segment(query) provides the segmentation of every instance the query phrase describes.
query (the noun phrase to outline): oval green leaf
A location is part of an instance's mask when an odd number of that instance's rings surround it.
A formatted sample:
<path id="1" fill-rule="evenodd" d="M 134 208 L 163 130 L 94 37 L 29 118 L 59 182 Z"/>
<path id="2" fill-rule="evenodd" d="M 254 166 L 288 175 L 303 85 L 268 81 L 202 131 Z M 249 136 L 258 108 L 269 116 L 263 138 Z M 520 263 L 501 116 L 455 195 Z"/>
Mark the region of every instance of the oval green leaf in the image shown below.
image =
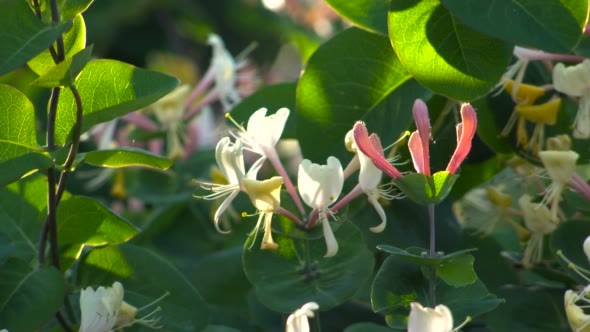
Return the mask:
<path id="1" fill-rule="evenodd" d="M 453 258 L 441 263 L 436 270 L 437 275 L 445 282 L 449 285 L 455 287 L 461 287 L 469 285 L 473 283 L 478 279 L 473 266 L 474 260 L 475 260 L 473 256 L 469 254 L 465 254 Z"/>
<path id="2" fill-rule="evenodd" d="M 413 0 L 392 1 L 388 16 L 390 40 L 400 60 L 417 81 L 440 94 L 461 101 L 469 101 L 484 95 L 495 86 L 506 69 L 512 55 L 512 45 L 490 37 L 472 29 L 461 22 L 444 8 L 438 0 L 417 1 Z"/>
<path id="3" fill-rule="evenodd" d="M 80 15 L 75 17 L 71 26 L 63 35 L 64 47 L 65 52 L 64 59 L 72 58 L 76 54 L 83 50 L 86 45 L 86 29 L 83 17 Z M 30 69 L 38 75 L 42 76 L 47 73 L 56 66 L 55 62 L 52 57 L 49 51 L 46 49 L 28 62 L 27 63 Z"/>
<path id="4" fill-rule="evenodd" d="M 108 150 L 97 150 L 86 153 L 84 157 L 84 162 L 88 164 L 101 167 L 114 168 L 137 166 L 165 170 L 169 168 L 172 164 L 171 160 L 162 157 L 141 149 L 128 147 L 127 147 Z"/>
<path id="5" fill-rule="evenodd" d="M 123 284 L 125 291 L 125 301 L 138 308 L 142 307 L 162 297 L 166 292 L 170 293 L 155 305 L 137 314 L 139 318 L 158 307 L 162 309 L 158 314 L 160 318 L 159 323 L 167 331 L 199 331 L 208 325 L 209 315 L 209 308 L 193 285 L 186 279 L 184 275 L 165 259 L 146 248 L 125 244 L 117 246 L 108 246 L 94 249 L 81 260 L 78 271 L 77 280 L 80 287 L 94 286 L 109 286 L 117 280 Z M 148 331 L 148 328 L 140 328 L 141 331 Z"/>
<path id="6" fill-rule="evenodd" d="M 4 0 L 0 2 L 0 22 L 2 22 L 2 28 L 0 31 L 0 56 L 0 76 L 24 64 L 29 60 L 48 48 L 68 26 L 67 22 L 63 22 L 55 26 L 46 25 L 37 18 L 26 1 L 16 0 Z"/>
<path id="7" fill-rule="evenodd" d="M 393 183 L 409 198 L 415 202 L 423 205 L 434 204 L 438 204 L 446 198 L 450 192 L 454 183 L 456 182 L 458 175 L 449 173 L 448 171 L 441 171 L 436 173 L 431 177 L 418 173 L 409 174 L 393 180 Z"/>
<path id="8" fill-rule="evenodd" d="M 387 11 L 391 1 L 389 0 L 325 0 L 329 5 L 341 15 L 356 25 L 369 31 L 382 34 L 387 36 Z"/>
<path id="9" fill-rule="evenodd" d="M 0 162 L 22 155 L 32 150 L 37 149 L 35 114 L 34 106 L 26 96 L 16 89 L 7 85 L 0 85 L 0 119 L 3 119 L 0 124 Z"/>
<path id="10" fill-rule="evenodd" d="M 477 30 L 500 39 L 508 41 L 518 45 L 542 49 L 549 52 L 568 53 L 578 44 L 583 34 L 583 29 L 587 18 L 588 0 L 543 0 L 542 4 L 537 0 L 500 0 L 490 1 L 468 0 L 442 0 L 445 7 L 462 22 Z"/>
<path id="11" fill-rule="evenodd" d="M 65 293 L 65 283 L 61 272 L 52 267 L 31 268 L 27 262 L 13 258 L 6 261 L 0 268 L 0 312 L 0 320 L 2 327 L 12 331 L 37 331 L 56 314 L 62 304 Z"/>
<path id="12" fill-rule="evenodd" d="M 343 143 L 345 134 L 352 128 L 354 122 L 361 119 L 373 110 L 393 92 L 411 77 L 403 67 L 395 55 L 387 38 L 379 35 L 355 28 L 351 28 L 342 32 L 321 46 L 310 59 L 298 84 L 296 93 L 297 113 L 297 131 L 303 154 L 309 159 L 324 162 L 328 155 L 341 156 L 348 155 Z M 405 110 L 382 110 L 390 112 L 402 112 Z"/>
<path id="13" fill-rule="evenodd" d="M 50 158 L 43 154 L 32 152 L 8 160 L 0 164 L 0 187 L 3 187 L 24 177 L 38 170 L 42 170 L 47 169 L 54 164 Z"/>
<path id="14" fill-rule="evenodd" d="M 96 246 L 108 244 L 118 244 L 127 241 L 138 234 L 138 230 L 129 222 L 111 211 L 98 201 L 91 198 L 79 196 L 73 196 L 62 200 L 58 207 L 57 218 L 59 221 L 57 230 L 59 245 L 70 244 L 84 244 Z"/>
<path id="15" fill-rule="evenodd" d="M 42 75 L 30 84 L 42 87 L 51 88 L 53 87 L 70 86 L 74 83 L 79 74 L 90 59 L 92 55 L 92 45 L 77 53 L 72 57 L 68 57 L 63 61 L 49 69 Z"/>
<path id="16" fill-rule="evenodd" d="M 353 296 L 373 271 L 374 259 L 372 255 L 366 248 L 359 231 L 351 222 L 344 222 L 335 234 L 340 249 L 335 257 L 324 258 L 326 250 L 324 239 L 308 240 L 296 240 L 280 235 L 275 238 L 280 247 L 277 251 L 259 250 L 261 235 L 258 239 L 251 249 L 244 249 L 243 264 L 246 275 L 255 288 L 258 299 L 265 305 L 274 310 L 285 313 L 289 313 L 310 301 L 316 301 L 322 310 L 328 310 L 344 302 Z"/>
<path id="17" fill-rule="evenodd" d="M 83 132 L 97 124 L 108 121 L 125 114 L 147 106 L 164 96 L 178 85 L 178 80 L 162 73 L 143 69 L 119 61 L 102 59 L 89 62 L 79 75 L 76 85 L 83 102 L 84 111 Z M 56 144 L 63 144 L 67 141 L 75 121 L 75 113 L 76 105 L 72 93 L 68 90 L 64 90 L 59 100 L 56 124 Z"/>

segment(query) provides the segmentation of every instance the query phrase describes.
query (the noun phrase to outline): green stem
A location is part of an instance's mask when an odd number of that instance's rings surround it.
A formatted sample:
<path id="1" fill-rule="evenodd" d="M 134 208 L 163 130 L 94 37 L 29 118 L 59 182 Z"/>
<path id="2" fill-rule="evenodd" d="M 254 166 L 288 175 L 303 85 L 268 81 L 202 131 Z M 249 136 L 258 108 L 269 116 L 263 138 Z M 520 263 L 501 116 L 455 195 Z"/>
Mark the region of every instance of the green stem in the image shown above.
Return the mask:
<path id="1" fill-rule="evenodd" d="M 429 257 L 433 258 L 436 257 L 435 244 L 435 215 L 434 204 L 429 204 L 428 207 L 429 222 L 430 236 Z M 429 303 L 431 307 L 435 307 L 436 303 L 436 267 L 429 267 L 430 272 L 428 277 L 429 279 Z"/>

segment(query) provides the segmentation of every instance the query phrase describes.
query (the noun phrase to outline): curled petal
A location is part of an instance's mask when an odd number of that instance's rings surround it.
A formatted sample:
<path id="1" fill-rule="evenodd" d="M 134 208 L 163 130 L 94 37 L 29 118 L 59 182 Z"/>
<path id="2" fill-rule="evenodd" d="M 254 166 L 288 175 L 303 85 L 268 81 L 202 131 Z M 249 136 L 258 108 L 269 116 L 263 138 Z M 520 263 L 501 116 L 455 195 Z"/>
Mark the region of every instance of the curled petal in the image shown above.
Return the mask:
<path id="1" fill-rule="evenodd" d="M 353 130 L 354 135 L 354 139 L 358 147 L 366 156 L 370 158 L 374 165 L 385 173 L 389 176 L 394 179 L 402 177 L 402 174 L 394 167 L 390 164 L 384 156 L 382 149 L 377 149 L 374 144 L 374 141 L 379 139 L 370 139 L 368 133 L 367 129 L 364 123 L 359 121 L 355 123 Z"/>
<path id="2" fill-rule="evenodd" d="M 385 229 L 386 225 L 386 215 L 382 206 L 381 206 L 376 198 L 370 195 L 371 196 L 368 196 L 369 201 L 371 204 L 375 209 L 379 216 L 380 216 L 381 222 L 378 226 L 370 227 L 369 230 L 375 233 L 379 233 L 381 232 Z"/>
<path id="3" fill-rule="evenodd" d="M 446 169 L 449 173 L 454 174 L 471 150 L 471 143 L 476 131 L 477 125 L 477 117 L 475 111 L 471 105 L 466 103 L 461 106 L 461 113 L 462 123 L 457 126 L 457 147 Z"/>
<path id="4" fill-rule="evenodd" d="M 420 150 L 421 154 L 420 163 L 419 167 L 416 167 L 417 164 L 414 158 L 414 154 L 412 154 L 412 158 L 417 171 L 428 176 L 432 175 L 431 174 L 429 160 L 429 143 L 431 132 L 428 110 L 426 104 L 422 100 L 418 99 L 414 102 L 413 110 L 413 114 L 420 139 L 419 141 L 422 146 Z"/>
<path id="5" fill-rule="evenodd" d="M 264 234 L 261 245 L 261 249 L 266 250 L 274 250 L 278 248 L 278 244 L 275 243 L 272 237 L 272 228 L 271 223 L 273 214 L 266 212 L 268 213 L 264 213 Z"/>
<path id="6" fill-rule="evenodd" d="M 214 218 L 214 225 L 217 231 L 221 233 L 225 233 L 226 234 L 230 232 L 231 231 L 224 231 L 219 228 L 219 221 L 221 216 L 229 206 L 233 200 L 237 195 L 239 192 L 239 190 L 238 190 L 231 192 L 231 193 L 222 203 L 218 208 L 215 213 Z"/>
<path id="7" fill-rule="evenodd" d="M 338 251 L 338 244 L 332 230 L 330 225 L 327 219 L 323 218 L 321 222 L 322 223 L 323 233 L 325 239 L 327 250 L 327 251 L 324 257 L 332 257 L 336 255 Z"/>

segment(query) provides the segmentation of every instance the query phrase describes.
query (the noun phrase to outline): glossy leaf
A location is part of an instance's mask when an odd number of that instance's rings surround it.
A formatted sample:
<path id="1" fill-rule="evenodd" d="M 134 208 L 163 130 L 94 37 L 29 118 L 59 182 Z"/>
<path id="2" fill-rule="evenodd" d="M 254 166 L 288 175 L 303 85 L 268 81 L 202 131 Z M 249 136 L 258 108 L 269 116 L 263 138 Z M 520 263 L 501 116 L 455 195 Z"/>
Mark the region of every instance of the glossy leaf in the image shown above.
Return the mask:
<path id="1" fill-rule="evenodd" d="M 400 60 L 417 81 L 440 94 L 461 101 L 469 101 L 484 95 L 497 83 L 507 67 L 512 55 L 512 45 L 485 35 L 465 25 L 445 9 L 438 0 L 417 1 L 413 0 L 392 1 L 388 17 L 390 38 L 393 46 Z"/>
<path id="2" fill-rule="evenodd" d="M 172 164 L 172 161 L 144 150 L 136 148 L 127 147 L 108 150 L 97 150 L 89 152 L 84 155 L 84 162 L 88 164 L 101 167 L 114 168 L 137 166 L 165 170 L 169 168 Z"/>
<path id="3" fill-rule="evenodd" d="M 92 45 L 71 57 L 67 58 L 63 61 L 47 71 L 37 79 L 31 83 L 33 85 L 50 88 L 52 87 L 71 86 L 75 81 L 81 71 L 91 58 L 92 52 Z"/>
<path id="4" fill-rule="evenodd" d="M 385 35 L 387 35 L 387 11 L 390 4 L 390 0 L 327 0 L 326 2 L 341 15 L 356 25 L 367 30 Z"/>
<path id="5" fill-rule="evenodd" d="M 75 18 L 71 26 L 63 35 L 64 49 L 65 50 L 64 59 L 72 58 L 76 54 L 83 50 L 86 45 L 86 29 L 83 17 L 80 15 Z M 29 68 L 39 76 L 43 76 L 56 66 L 55 62 L 50 53 L 46 48 L 45 50 L 26 63 L 29 67 Z"/>
<path id="6" fill-rule="evenodd" d="M 428 282 L 424 277 L 420 268 L 396 256 L 390 256 L 382 265 L 373 282 L 371 293 L 371 299 L 373 310 L 384 314 L 388 325 L 393 328 L 406 329 L 410 303 L 416 301 L 428 307 Z M 455 322 L 463 322 L 467 316 L 475 317 L 492 310 L 503 301 L 489 293 L 480 280 L 468 286 L 457 288 L 449 286 L 440 280 L 436 286 L 436 297 L 437 303 L 443 303 L 450 308 Z"/>
<path id="7" fill-rule="evenodd" d="M 295 99 L 296 83 L 281 83 L 264 87 L 247 97 L 231 110 L 231 116 L 239 123 L 246 124 L 250 116 L 256 111 L 261 108 L 268 108 L 267 115 L 274 113 L 280 108 L 285 107 L 289 109 L 291 113 L 287 121 L 281 138 L 296 138 L 296 128 Z"/>
<path id="8" fill-rule="evenodd" d="M 129 240 L 138 233 L 138 229 L 126 220 L 111 211 L 98 201 L 91 198 L 80 196 L 73 196 L 66 199 L 62 200 L 58 207 L 57 217 L 59 221 L 58 226 L 58 240 L 61 245 L 68 244 L 84 244 L 96 246 L 108 244 L 118 244 Z"/>
<path id="9" fill-rule="evenodd" d="M 79 75 L 76 85 L 83 101 L 84 111 L 83 132 L 97 124 L 111 120 L 117 117 L 149 105 L 165 95 L 178 85 L 178 80 L 162 73 L 141 69 L 125 63 L 113 60 L 96 60 L 88 63 Z M 56 133 L 56 143 L 61 144 L 67 141 L 75 121 L 75 103 L 72 93 L 68 90 L 64 90 L 61 95 L 58 106 Z"/>
<path id="10" fill-rule="evenodd" d="M 253 244 L 252 248 L 244 250 L 243 263 L 246 275 L 255 288 L 258 299 L 265 305 L 274 310 L 285 313 L 289 313 L 298 308 L 304 303 L 311 301 L 317 302 L 322 310 L 328 310 L 342 303 L 352 297 L 371 273 L 374 265 L 373 257 L 362 241 L 360 233 L 356 227 L 348 222 L 342 222 L 341 227 L 335 233 L 339 246 L 339 250 L 336 256 L 328 258 L 323 257 L 326 252 L 326 246 L 323 238 L 312 240 L 297 240 L 281 235 L 275 237 L 279 247 L 276 251 L 263 250 L 259 249 L 262 236 L 258 236 L 257 242 Z"/>
<path id="11" fill-rule="evenodd" d="M 438 204 L 447 197 L 451 190 L 453 185 L 459 176 L 445 171 L 441 171 L 436 173 L 431 177 L 418 173 L 409 174 L 397 179 L 393 179 L 393 183 L 408 197 L 417 203 L 426 205 L 431 204 Z"/>
<path id="12" fill-rule="evenodd" d="M 348 155 L 343 143 L 345 134 L 352 128 L 354 122 L 361 119 L 369 114 L 394 91 L 410 78 L 408 74 L 395 55 L 387 38 L 355 28 L 351 28 L 342 32 L 321 46 L 310 59 L 297 86 L 296 98 L 297 106 L 297 132 L 303 153 L 307 158 L 322 163 L 328 155 L 341 156 Z M 402 112 L 406 110 L 381 110 L 392 112 Z"/>
<path id="13" fill-rule="evenodd" d="M 543 1 L 542 6 L 537 0 L 498 0 L 494 1 L 462 0 L 442 0 L 445 7 L 462 22 L 477 30 L 500 39 L 508 41 L 521 46 L 527 46 L 544 50 L 549 52 L 566 53 L 573 49 L 579 42 L 583 34 L 583 30 L 587 15 L 588 5 L 587 0 L 553 0 Z"/>
<path id="14" fill-rule="evenodd" d="M 209 308 L 193 285 L 167 260 L 145 248 L 132 245 L 126 244 L 117 246 L 108 246 L 94 249 L 80 261 L 77 279 L 79 287 L 110 285 L 116 281 L 122 282 L 125 290 L 125 301 L 138 308 L 142 307 L 161 297 L 168 291 L 169 295 L 145 310 L 138 313 L 139 317 L 149 313 L 157 307 L 161 307 L 161 311 L 157 314 L 160 318 L 159 323 L 165 330 L 176 331 L 199 331 L 208 325 L 209 315 Z M 148 331 L 148 328 L 140 328 L 137 330 Z"/>
<path id="15" fill-rule="evenodd" d="M 26 1 L 16 0 L 4 0 L 0 2 L 0 22 L 2 22 L 2 28 L 0 31 L 0 56 L 0 76 L 24 64 L 29 60 L 49 47 L 68 26 L 67 22 L 63 22 L 55 26 L 46 25 L 37 18 Z"/>
<path id="16" fill-rule="evenodd" d="M 34 171 L 47 169 L 53 165 L 52 160 L 45 155 L 39 153 L 31 152 L 6 161 L 0 164 L 0 187 L 2 187 L 18 180 L 21 178 L 34 172 Z"/>
<path id="17" fill-rule="evenodd" d="M 53 267 L 32 268 L 24 261 L 12 258 L 6 261 L 0 268 L 0 314 L 0 320 L 2 327 L 12 331 L 34 331 L 39 329 L 54 316 L 62 304 L 65 292 L 65 284 L 62 274 Z"/>
<path id="18" fill-rule="evenodd" d="M 6 85 L 0 85 L 0 125 L 0 162 L 22 155 L 37 148 L 35 114 L 35 110 L 33 105 L 26 96 L 14 88 Z"/>

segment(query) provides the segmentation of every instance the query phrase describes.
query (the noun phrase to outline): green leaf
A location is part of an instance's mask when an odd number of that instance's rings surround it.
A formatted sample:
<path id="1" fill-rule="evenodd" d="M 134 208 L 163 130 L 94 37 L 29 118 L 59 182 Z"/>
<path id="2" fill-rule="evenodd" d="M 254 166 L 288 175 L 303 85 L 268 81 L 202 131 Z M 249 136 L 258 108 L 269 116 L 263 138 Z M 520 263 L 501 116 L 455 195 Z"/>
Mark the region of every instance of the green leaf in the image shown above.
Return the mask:
<path id="1" fill-rule="evenodd" d="M 231 115 L 237 122 L 246 124 L 250 116 L 256 111 L 261 108 L 268 108 L 268 114 L 274 113 L 280 108 L 285 107 L 289 109 L 291 113 L 286 123 L 285 128 L 281 137 L 284 138 L 296 138 L 296 116 L 292 113 L 296 110 L 295 103 L 295 99 L 296 83 L 281 83 L 276 85 L 265 86 L 243 100 L 235 107 L 231 110 Z"/>
<path id="2" fill-rule="evenodd" d="M 0 312 L 0 320 L 2 327 L 12 331 L 34 331 L 39 329 L 54 316 L 62 304 L 65 293 L 65 284 L 62 274 L 53 267 L 32 268 L 25 262 L 14 258 L 6 261 L 0 268 Z"/>
<path id="3" fill-rule="evenodd" d="M 127 147 L 108 150 L 97 150 L 89 152 L 84 155 L 84 161 L 88 164 L 101 167 L 115 168 L 139 166 L 163 170 L 167 169 L 172 165 L 172 161 L 170 160 L 141 149 L 128 147 Z"/>
<path id="4" fill-rule="evenodd" d="M 80 287 L 94 286 L 109 286 L 117 280 L 123 284 L 125 291 L 125 301 L 138 308 L 142 307 L 156 300 L 168 292 L 168 296 L 138 314 L 141 317 L 157 307 L 161 307 L 161 311 L 156 315 L 160 317 L 159 324 L 169 331 L 199 331 L 208 325 L 209 315 L 209 308 L 193 285 L 186 279 L 184 275 L 165 259 L 145 248 L 127 244 L 116 246 L 108 246 L 94 249 L 81 260 L 78 271 L 77 280 Z"/>
<path id="5" fill-rule="evenodd" d="M 63 0 L 63 4 L 61 6 L 60 11 L 61 19 L 66 20 L 71 19 L 86 11 L 93 2 L 93 0 Z"/>
<path id="6" fill-rule="evenodd" d="M 429 252 L 425 249 L 417 247 L 410 247 L 406 250 L 390 245 L 378 245 L 377 249 L 394 255 L 404 259 L 405 260 L 421 266 L 437 266 L 448 263 L 453 260 L 466 254 L 477 250 L 476 248 L 466 249 L 444 255 L 437 253 L 437 257 L 430 257 L 426 254 Z"/>
<path id="7" fill-rule="evenodd" d="M 117 117 L 149 105 L 164 96 L 178 85 L 177 79 L 161 73 L 138 68 L 129 64 L 113 60 L 95 60 L 89 62 L 79 75 L 76 85 L 83 101 L 84 111 L 83 132 L 99 123 L 109 121 Z M 63 144 L 67 141 L 75 121 L 75 112 L 76 106 L 72 93 L 68 90 L 64 90 L 59 100 L 56 124 L 56 144 Z"/>
<path id="8" fill-rule="evenodd" d="M 390 256 L 385 261 L 378 272 L 372 285 L 371 296 L 373 311 L 384 313 L 388 325 L 393 328 L 402 329 L 406 328 L 408 314 L 411 302 L 418 302 L 425 306 L 431 306 L 428 302 L 428 281 L 423 275 L 419 267 L 396 256 Z M 444 304 L 450 308 L 455 322 L 463 322 L 467 316 L 475 317 L 492 310 L 504 301 L 497 298 L 488 292 L 485 286 L 478 280 L 473 283 L 464 287 L 457 288 L 449 286 L 442 281 L 438 281 L 436 287 L 436 302 Z"/>
<path id="9" fill-rule="evenodd" d="M 91 198 L 79 196 L 73 196 L 69 198 L 62 200 L 58 207 L 57 218 L 59 220 L 58 227 L 58 240 L 60 245 L 69 244 L 84 244 L 96 246 L 108 244 L 118 244 L 127 241 L 137 234 L 138 230 L 126 220 L 115 214 L 98 201 Z"/>
<path id="10" fill-rule="evenodd" d="M 473 267 L 474 259 L 473 255 L 465 254 L 454 258 L 442 263 L 436 270 L 438 276 L 450 286 L 461 287 L 472 284 L 478 279 Z"/>
<path id="11" fill-rule="evenodd" d="M 329 5 L 341 15 L 356 25 L 369 31 L 382 34 L 387 36 L 387 11 L 391 1 L 389 0 L 325 0 Z"/>
<path id="12" fill-rule="evenodd" d="M 344 302 L 353 296 L 370 275 L 373 269 L 374 261 L 372 254 L 367 250 L 357 228 L 349 222 L 342 222 L 341 226 L 335 233 L 339 246 L 339 250 L 336 256 L 328 258 L 323 257 L 326 251 L 326 245 L 323 238 L 312 240 L 297 240 L 281 235 L 276 236 L 276 242 L 280 245 L 276 251 L 263 250 L 259 249 L 262 236 L 258 236 L 257 242 L 253 244 L 252 248 L 244 250 L 243 262 L 244 270 L 248 278 L 255 288 L 258 299 L 266 306 L 276 311 L 288 313 L 298 308 L 304 303 L 311 301 L 317 302 L 322 310 L 328 310 Z"/>
<path id="13" fill-rule="evenodd" d="M 495 86 L 506 69 L 511 58 L 513 46 L 508 43 L 495 39 L 474 30 L 463 24 L 443 7 L 438 0 L 417 1 L 413 0 L 392 1 L 388 17 L 390 38 L 393 46 L 400 60 L 417 81 L 439 94 L 462 101 L 468 101 L 484 95 Z"/>
<path id="14" fill-rule="evenodd" d="M 49 88 L 64 86 L 71 86 L 75 81 L 81 71 L 91 58 L 93 46 L 91 45 L 73 56 L 74 57 L 69 57 L 49 70 L 30 84 Z"/>
<path id="15" fill-rule="evenodd" d="M 356 323 L 347 327 L 344 331 L 345 332 L 391 332 L 391 329 L 382 325 L 379 325 L 375 323 L 369 322 L 359 322 L 361 323 Z"/>
<path id="16" fill-rule="evenodd" d="M 26 96 L 16 89 L 6 85 L 0 85 L 0 125 L 0 162 L 22 155 L 37 148 L 35 114 L 35 110 L 33 105 Z"/>
<path id="17" fill-rule="evenodd" d="M 550 52 L 567 53 L 575 47 L 582 37 L 588 9 L 588 0 L 544 0 L 541 6 L 537 0 L 498 0 L 494 1 L 464 0 L 442 0 L 445 7 L 462 22 L 477 30 L 500 39 L 519 45 L 542 49 Z"/>
<path id="18" fill-rule="evenodd" d="M 0 76 L 24 64 L 30 59 L 49 47 L 68 26 L 67 22 L 63 22 L 55 26 L 48 26 L 42 23 L 35 15 L 26 1 L 18 0 L 4 0 L 0 2 L 0 22 L 2 22 L 2 28 L 0 31 L 0 56 Z"/>
<path id="19" fill-rule="evenodd" d="M 406 196 L 415 202 L 424 205 L 433 204 L 437 204 L 444 200 L 448 195 L 459 176 L 455 174 L 452 174 L 447 171 L 439 171 L 430 177 L 420 173 L 415 173 L 406 175 L 400 178 L 394 179 L 393 182 Z"/>
<path id="20" fill-rule="evenodd" d="M 587 236 L 590 235 L 590 220 L 571 220 L 561 223 L 555 231 L 551 233 L 550 242 L 551 251 L 555 254 L 559 251 L 561 251 L 565 257 L 578 266 L 586 269 L 590 269 L 590 265 L 583 249 L 583 244 Z M 565 262 L 562 258 L 557 258 L 557 260 L 569 274 L 577 279 L 581 282 L 585 283 L 586 281 L 568 267 L 568 262 Z"/>
<path id="21" fill-rule="evenodd" d="M 64 59 L 72 58 L 76 54 L 83 50 L 86 45 L 86 29 L 83 17 L 80 15 L 74 19 L 70 28 L 63 34 L 64 48 L 65 50 Z M 37 75 L 42 76 L 52 70 L 56 65 L 48 49 L 45 50 L 26 63 Z M 54 43 L 54 48 L 56 47 Z"/>
<path id="22" fill-rule="evenodd" d="M 369 114 L 393 92 L 411 77 L 403 67 L 395 55 L 387 38 L 355 28 L 351 28 L 342 32 L 321 46 L 310 59 L 298 84 L 296 93 L 297 111 L 297 131 L 303 154 L 309 159 L 323 162 L 328 155 L 339 156 L 348 155 L 343 143 L 345 134 L 352 128 L 354 122 Z M 385 110 L 389 112 L 403 112 L 406 110 Z"/>
<path id="23" fill-rule="evenodd" d="M 3 187 L 24 177 L 34 172 L 34 171 L 47 169 L 53 165 L 52 160 L 45 155 L 38 153 L 32 152 L 6 161 L 0 164 L 0 187 Z"/>

